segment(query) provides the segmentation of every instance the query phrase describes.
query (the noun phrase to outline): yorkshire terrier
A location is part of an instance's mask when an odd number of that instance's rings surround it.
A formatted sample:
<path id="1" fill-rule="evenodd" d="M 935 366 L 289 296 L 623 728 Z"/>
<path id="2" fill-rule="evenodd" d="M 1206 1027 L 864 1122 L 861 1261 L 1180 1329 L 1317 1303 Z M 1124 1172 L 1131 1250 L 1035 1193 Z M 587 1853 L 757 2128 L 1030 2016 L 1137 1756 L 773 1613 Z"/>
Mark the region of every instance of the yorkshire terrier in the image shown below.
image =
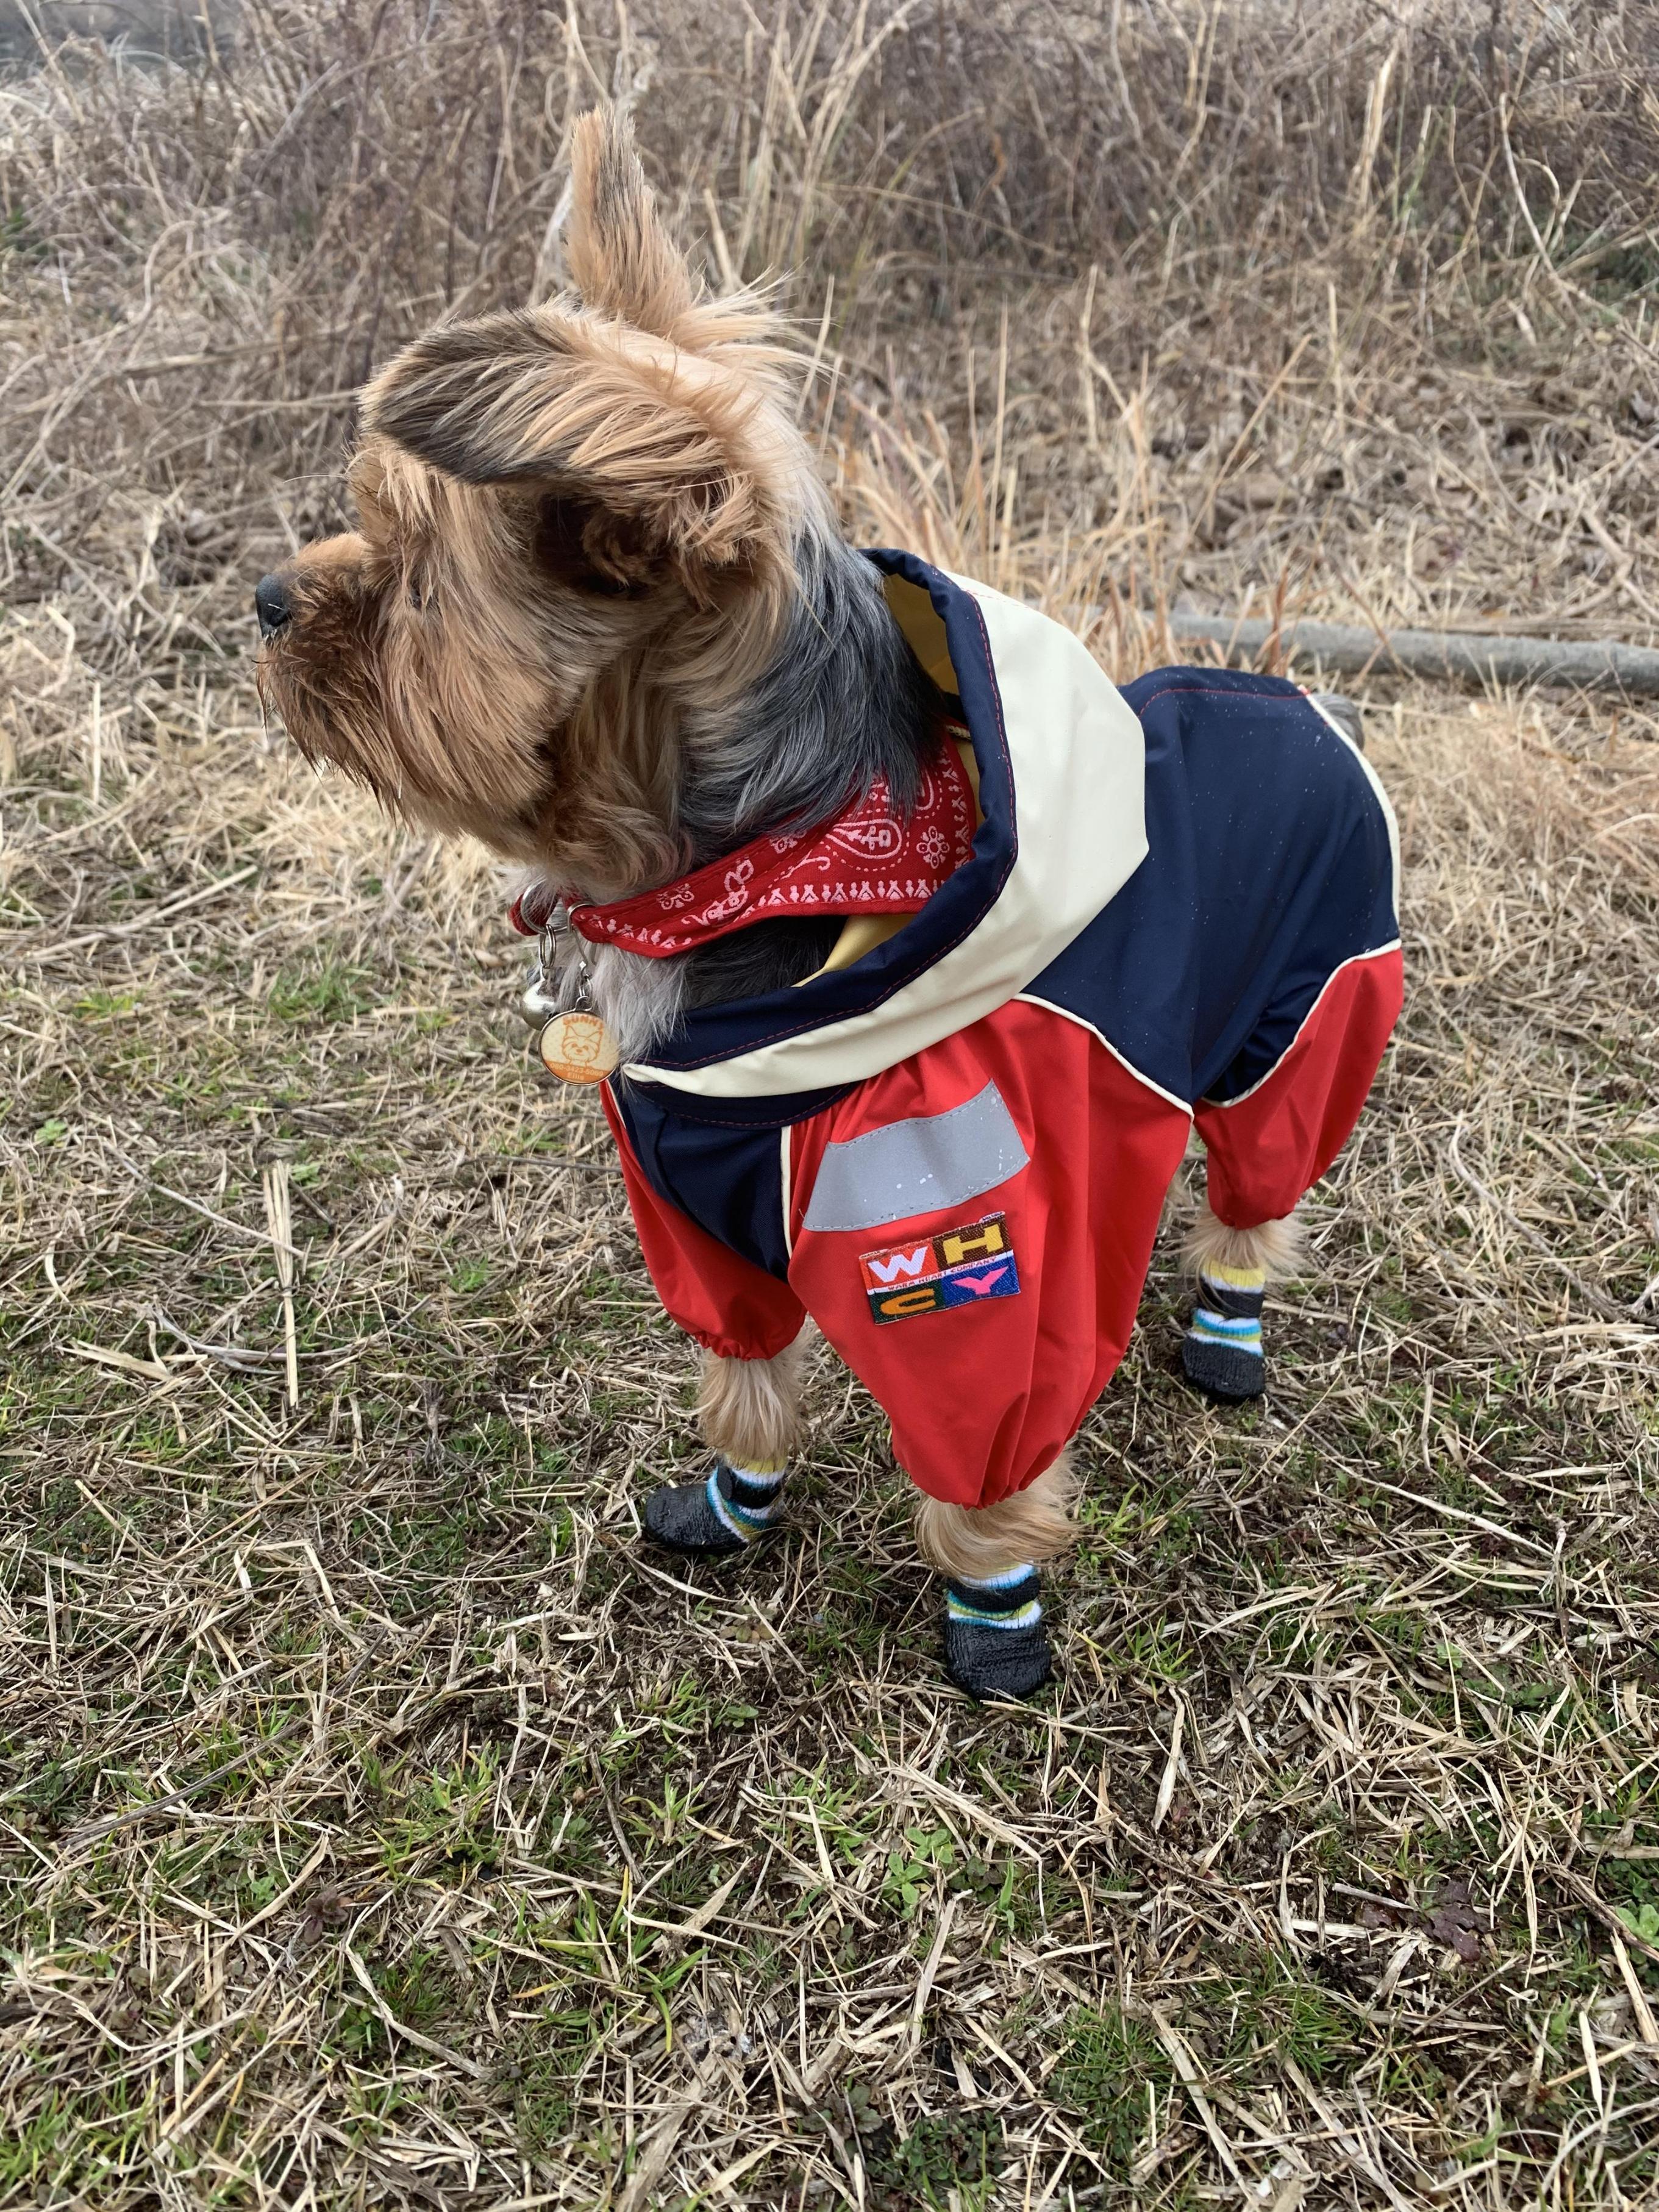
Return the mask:
<path id="1" fill-rule="evenodd" d="M 1051 1671 L 1036 1568 L 1073 1540 L 1067 1444 L 1125 1350 L 1168 1188 L 1195 1126 L 1207 1154 L 1207 1201 L 1188 1247 L 1198 1287 L 1182 1360 L 1191 1383 L 1225 1401 L 1261 1392 L 1263 1291 L 1294 1254 L 1292 1213 L 1354 1125 L 1401 1004 L 1395 828 L 1346 704 L 1248 672 L 1164 668 L 1117 690 L 1075 636 L 1037 611 L 901 551 L 856 551 L 844 543 L 795 415 L 796 356 L 754 296 L 708 296 L 661 225 L 623 124 L 596 113 L 577 125 L 568 254 L 574 295 L 430 331 L 369 384 L 350 478 L 359 528 L 307 548 L 257 587 L 262 690 L 307 758 L 335 763 L 410 821 L 477 838 L 529 874 L 514 917 L 544 945 L 531 999 L 549 1066 L 603 1087 L 646 1260 L 668 1313 L 702 1345 L 707 1476 L 646 1498 L 649 1536 L 689 1555 L 736 1554 L 773 1528 L 798 1427 L 798 1340 L 809 1315 L 889 1414 L 896 1457 L 917 1486 L 920 1550 L 945 1578 L 945 1658 L 970 1695 L 1029 1696 Z"/>

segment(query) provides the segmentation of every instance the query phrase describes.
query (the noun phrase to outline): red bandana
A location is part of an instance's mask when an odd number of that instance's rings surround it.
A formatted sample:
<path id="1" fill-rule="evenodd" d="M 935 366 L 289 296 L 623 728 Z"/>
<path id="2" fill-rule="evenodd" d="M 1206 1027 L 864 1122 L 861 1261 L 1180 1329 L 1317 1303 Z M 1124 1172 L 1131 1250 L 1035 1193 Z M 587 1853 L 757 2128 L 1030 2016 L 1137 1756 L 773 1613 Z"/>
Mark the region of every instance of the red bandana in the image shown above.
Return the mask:
<path id="1" fill-rule="evenodd" d="M 953 744 L 945 742 L 924 766 L 917 804 L 908 822 L 894 818 L 887 781 L 878 776 L 866 796 L 814 831 L 755 839 L 738 851 L 657 890 L 610 903 L 569 903 L 571 926 L 584 939 L 656 958 L 681 953 L 758 921 L 787 915 L 913 913 L 970 856 L 976 821 L 972 787 Z M 513 920 L 523 930 L 542 921 L 545 893 L 535 885 L 514 905 Z"/>

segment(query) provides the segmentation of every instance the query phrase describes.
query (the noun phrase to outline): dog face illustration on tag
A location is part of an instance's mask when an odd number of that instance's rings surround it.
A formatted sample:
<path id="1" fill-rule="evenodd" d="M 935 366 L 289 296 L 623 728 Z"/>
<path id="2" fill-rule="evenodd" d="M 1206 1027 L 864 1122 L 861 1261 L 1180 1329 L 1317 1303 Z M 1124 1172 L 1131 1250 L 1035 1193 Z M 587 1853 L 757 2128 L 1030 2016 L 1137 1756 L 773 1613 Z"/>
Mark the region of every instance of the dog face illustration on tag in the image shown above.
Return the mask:
<path id="1" fill-rule="evenodd" d="M 541 1031 L 538 1048 L 544 1063 L 550 1073 L 563 1081 L 592 1085 L 605 1079 L 618 1066 L 618 1054 L 600 1019 L 592 1013 L 574 1010 L 554 1017 Z"/>

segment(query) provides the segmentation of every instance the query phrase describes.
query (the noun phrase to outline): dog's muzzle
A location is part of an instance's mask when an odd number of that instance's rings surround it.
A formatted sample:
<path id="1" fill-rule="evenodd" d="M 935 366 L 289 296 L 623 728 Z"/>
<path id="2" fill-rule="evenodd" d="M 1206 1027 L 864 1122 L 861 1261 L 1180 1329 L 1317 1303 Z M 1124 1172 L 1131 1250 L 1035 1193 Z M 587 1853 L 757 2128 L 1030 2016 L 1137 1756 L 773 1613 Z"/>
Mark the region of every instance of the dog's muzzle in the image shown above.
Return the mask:
<path id="1" fill-rule="evenodd" d="M 283 629 L 292 619 L 293 609 L 287 588 L 280 576 L 271 574 L 263 577 L 257 585 L 254 594 L 254 605 L 262 638 L 269 639 Z"/>

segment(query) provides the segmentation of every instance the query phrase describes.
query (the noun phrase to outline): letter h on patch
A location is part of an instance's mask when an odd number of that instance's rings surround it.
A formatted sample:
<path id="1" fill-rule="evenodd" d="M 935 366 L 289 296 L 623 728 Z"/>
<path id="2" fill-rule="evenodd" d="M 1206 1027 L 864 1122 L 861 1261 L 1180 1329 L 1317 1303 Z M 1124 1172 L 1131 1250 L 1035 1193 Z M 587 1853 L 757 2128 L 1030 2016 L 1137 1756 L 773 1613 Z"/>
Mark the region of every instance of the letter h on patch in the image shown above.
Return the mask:
<path id="1" fill-rule="evenodd" d="M 999 1213 L 916 1241 L 860 1255 L 860 1270 L 873 1321 L 882 1324 L 1018 1294 L 1020 1284 L 1005 1215 Z"/>

